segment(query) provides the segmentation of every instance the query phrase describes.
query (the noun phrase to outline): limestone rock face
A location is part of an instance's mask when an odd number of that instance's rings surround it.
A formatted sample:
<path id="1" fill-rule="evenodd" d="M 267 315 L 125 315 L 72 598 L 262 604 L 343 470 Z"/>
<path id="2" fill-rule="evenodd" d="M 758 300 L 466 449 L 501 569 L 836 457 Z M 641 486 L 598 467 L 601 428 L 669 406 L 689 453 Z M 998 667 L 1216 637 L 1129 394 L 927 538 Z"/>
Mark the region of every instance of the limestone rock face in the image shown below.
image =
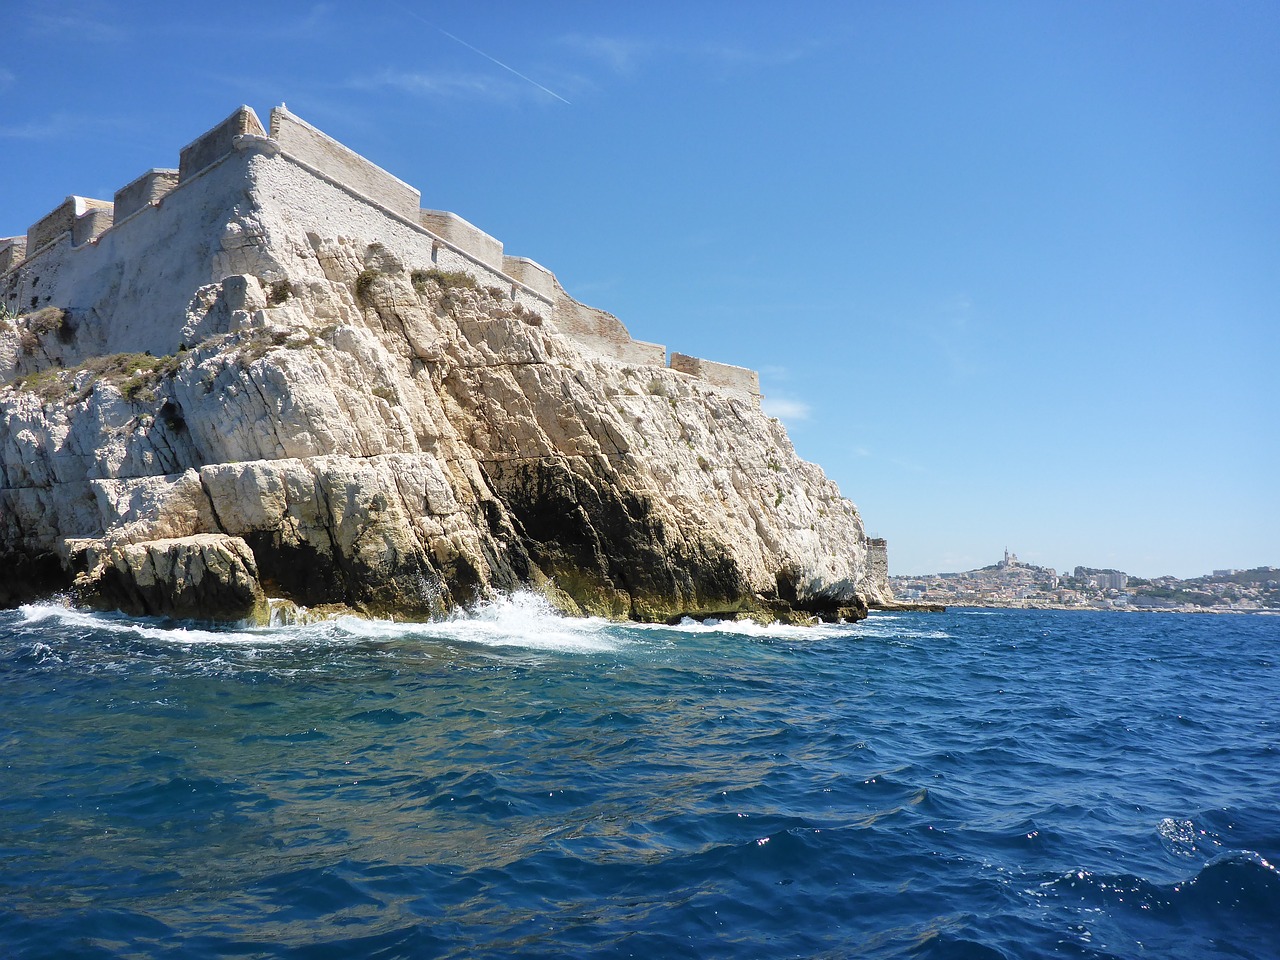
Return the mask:
<path id="1" fill-rule="evenodd" d="M 81 599 L 92 606 L 120 610 L 136 615 L 192 619 L 266 622 L 269 612 L 266 598 L 258 581 L 256 562 L 247 544 L 240 538 L 209 534 L 118 545 L 108 548 L 77 584 Z"/>
<path id="2" fill-rule="evenodd" d="M 570 611 L 641 619 L 796 607 L 817 612 L 853 609 L 878 596 L 864 575 L 865 537 L 857 511 L 814 466 L 797 459 L 781 425 L 765 416 L 753 399 L 665 368 L 626 365 L 593 355 L 495 292 L 414 282 L 402 266 L 373 272 L 348 244 L 334 242 L 305 259 L 284 303 L 239 318 L 237 325 L 167 359 L 142 358 L 115 370 L 88 364 L 29 375 L 0 394 L 0 549 L 10 557 L 73 556 L 67 541 L 94 539 L 124 545 L 217 532 L 246 542 L 268 588 L 303 603 L 344 602 L 372 611 L 429 617 L 496 590 L 545 585 Z M 116 551 L 110 569 L 136 572 L 99 595 L 141 598 L 133 608 L 169 612 L 148 587 L 136 553 Z M 258 280 L 236 276 L 222 283 L 239 295 Z"/>
<path id="3" fill-rule="evenodd" d="M 662 347 L 631 342 L 617 320 L 575 303 L 530 261 L 516 264 L 554 295 L 544 295 L 428 233 L 407 215 L 387 210 L 277 154 L 234 153 L 90 244 L 40 254 L 54 267 L 11 269 L 0 284 L 8 306 L 0 328 L 0 603 L 12 604 L 80 577 L 84 596 L 140 612 L 197 617 L 254 615 L 262 590 L 304 605 L 339 603 L 375 614 L 430 618 L 498 591 L 539 588 L 568 612 L 659 621 L 686 615 L 861 616 L 868 601 L 889 600 L 886 578 L 868 565 L 867 541 L 858 512 L 817 467 L 798 459 L 782 426 L 762 413 L 754 393 L 662 366 Z M 593 345 L 577 328 L 594 323 L 606 332 Z M 164 265 L 162 273 L 146 273 L 147 256 Z"/>

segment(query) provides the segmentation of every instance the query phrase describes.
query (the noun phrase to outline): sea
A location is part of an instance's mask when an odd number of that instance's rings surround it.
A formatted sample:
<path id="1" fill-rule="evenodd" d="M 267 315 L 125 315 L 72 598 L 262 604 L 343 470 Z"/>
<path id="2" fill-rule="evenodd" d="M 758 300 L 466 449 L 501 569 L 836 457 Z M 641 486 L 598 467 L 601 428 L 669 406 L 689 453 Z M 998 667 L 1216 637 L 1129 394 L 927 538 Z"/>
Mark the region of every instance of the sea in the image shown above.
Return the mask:
<path id="1" fill-rule="evenodd" d="M 0 957 L 15 958 L 428 958 L 589 957 L 1130 958 L 1280 958 L 1280 617 L 954 609 L 944 613 L 875 613 L 863 623 L 808 628 L 690 621 L 672 627 L 560 618 L 538 596 L 516 595 L 432 625 L 346 618 L 299 626 L 217 628 L 82 612 L 54 602 L 0 612 Z"/>

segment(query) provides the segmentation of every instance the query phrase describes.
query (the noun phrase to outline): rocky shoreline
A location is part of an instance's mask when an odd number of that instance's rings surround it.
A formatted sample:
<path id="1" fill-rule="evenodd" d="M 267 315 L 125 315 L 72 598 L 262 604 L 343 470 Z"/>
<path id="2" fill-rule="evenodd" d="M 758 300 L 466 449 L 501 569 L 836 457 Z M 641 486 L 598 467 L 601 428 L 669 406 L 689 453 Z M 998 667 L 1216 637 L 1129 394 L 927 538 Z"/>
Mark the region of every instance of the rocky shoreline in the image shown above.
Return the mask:
<path id="1" fill-rule="evenodd" d="M 868 605 L 870 611 L 885 612 L 925 612 L 938 613 L 945 612 L 949 608 L 945 605 L 936 603 L 905 601 L 895 601 L 879 601 Z"/>
<path id="2" fill-rule="evenodd" d="M 55 229 L 61 207 L 29 232 L 30 248 L 0 276 L 0 570 L 0 605 L 65 590 L 78 602 L 151 616 L 261 620 L 268 594 L 308 607 L 336 604 L 366 615 L 428 620 L 502 592 L 538 589 L 565 613 L 660 622 L 686 617 L 855 620 L 891 597 L 882 561 L 874 564 L 860 515 L 819 468 L 798 458 L 782 425 L 761 410 L 752 372 L 663 353 L 663 348 L 633 341 L 616 318 L 573 301 L 543 267 L 501 253 L 501 245 L 450 214 L 416 210 L 418 193 L 278 108 L 269 137 L 244 107 L 186 149 L 167 192 L 114 224 L 100 205 Z"/>

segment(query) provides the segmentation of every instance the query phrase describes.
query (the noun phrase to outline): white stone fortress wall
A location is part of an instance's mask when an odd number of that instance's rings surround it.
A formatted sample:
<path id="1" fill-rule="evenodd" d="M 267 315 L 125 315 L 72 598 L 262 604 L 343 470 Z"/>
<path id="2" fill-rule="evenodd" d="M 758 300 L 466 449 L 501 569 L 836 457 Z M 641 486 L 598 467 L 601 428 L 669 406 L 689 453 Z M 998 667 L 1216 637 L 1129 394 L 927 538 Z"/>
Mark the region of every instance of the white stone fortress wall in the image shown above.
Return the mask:
<path id="1" fill-rule="evenodd" d="M 502 243 L 455 214 L 421 208 L 419 192 L 281 107 L 272 109 L 269 133 L 251 108 L 244 106 L 181 150 L 178 170 L 154 168 L 119 190 L 111 202 L 71 196 L 20 237 L 0 238 L 0 298 L 10 313 L 27 313 L 50 305 L 67 311 L 80 354 L 150 351 L 157 355 L 173 353 L 183 341 L 182 317 L 189 315 L 196 292 L 229 276 L 250 272 L 266 280 L 287 278 L 290 265 L 273 262 L 263 241 L 277 220 L 296 235 L 350 236 L 382 244 L 410 266 L 469 273 L 483 286 L 499 286 L 517 302 L 595 354 L 631 365 L 668 366 L 665 347 L 634 340 L 617 317 L 573 300 L 550 271 L 529 259 L 505 255 Z M 669 367 L 718 388 L 760 397 L 755 371 L 672 353 Z"/>

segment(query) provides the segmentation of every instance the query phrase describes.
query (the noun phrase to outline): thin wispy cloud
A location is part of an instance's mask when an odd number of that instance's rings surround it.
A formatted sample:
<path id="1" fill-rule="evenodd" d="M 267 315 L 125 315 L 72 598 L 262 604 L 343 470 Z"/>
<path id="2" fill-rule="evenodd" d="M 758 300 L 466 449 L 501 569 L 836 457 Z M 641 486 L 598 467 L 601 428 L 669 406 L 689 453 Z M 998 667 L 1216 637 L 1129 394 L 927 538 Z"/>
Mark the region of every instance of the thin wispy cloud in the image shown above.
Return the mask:
<path id="1" fill-rule="evenodd" d="M 527 95 L 513 83 L 482 74 L 446 73 L 435 73 L 392 70 L 385 70 L 375 75 L 353 78 L 345 85 L 351 89 L 362 90 L 393 89 L 414 96 L 440 98 L 462 98 L 510 101 Z"/>
<path id="2" fill-rule="evenodd" d="M 302 15 L 292 7 L 267 5 L 260 8 L 253 30 L 254 41 L 259 44 L 285 42 L 340 40 L 344 26 L 334 14 L 339 10 L 337 4 L 330 2 L 313 3 Z M 160 21 L 151 26 L 148 33 L 173 38 L 186 36 L 210 39 L 232 37 L 243 38 L 244 25 L 235 20 L 215 21 L 202 17 L 198 20 Z"/>
<path id="3" fill-rule="evenodd" d="M 633 72 L 641 62 L 651 56 L 657 50 L 652 42 L 600 36 L 590 36 L 571 34 L 559 38 L 557 44 L 589 60 L 599 61 L 615 73 L 624 74 Z"/>
<path id="4" fill-rule="evenodd" d="M 693 48 L 692 52 L 706 60 L 728 66 L 756 68 L 784 66 L 802 61 L 826 45 L 824 41 L 814 41 L 764 50 L 739 47 L 727 44 L 713 43 L 700 44 Z"/>
<path id="5" fill-rule="evenodd" d="M 933 472 L 927 467 L 917 462 L 899 457 L 885 457 L 882 461 L 905 471 L 916 474 L 927 475 Z"/>
<path id="6" fill-rule="evenodd" d="M 777 365 L 764 365 L 760 367 L 759 372 L 763 377 L 773 381 L 785 381 L 790 379 L 791 375 L 789 368 Z"/>
<path id="7" fill-rule="evenodd" d="M 536 71 L 514 66 L 407 7 L 392 2 L 392 7 L 509 74 L 514 81 L 504 83 L 501 78 L 486 74 L 393 68 L 373 76 L 357 78 L 347 85 L 355 89 L 390 88 L 421 97 L 485 99 L 504 102 L 528 99 L 529 94 L 543 94 L 568 105 L 572 102 L 564 95 L 599 90 L 596 76 L 631 76 L 661 58 L 682 58 L 732 71 L 787 64 L 803 58 L 822 44 L 816 42 L 759 51 L 723 43 L 694 43 L 576 34 L 563 35 L 554 42 L 565 54 L 541 63 Z M 542 80 L 529 75 L 536 72 Z"/>
<path id="8" fill-rule="evenodd" d="M 17 78 L 12 72 L 0 67 L 0 91 L 6 90 L 14 85 Z"/>
<path id="9" fill-rule="evenodd" d="M 773 389 L 774 384 L 789 381 L 792 374 L 787 367 L 779 365 L 764 365 L 759 371 L 763 381 L 763 396 L 761 406 L 766 414 L 788 424 L 792 424 L 809 419 L 813 409 L 809 404 L 784 390 L 780 391 Z"/>
<path id="10" fill-rule="evenodd" d="M 118 26 L 109 22 L 103 15 L 94 16 L 103 12 L 94 4 L 75 12 L 64 9 L 57 13 L 40 10 L 29 10 L 26 14 L 27 34 L 36 37 L 43 37 L 64 35 L 73 39 L 77 44 L 118 42 L 127 38 L 127 32 Z"/>
<path id="11" fill-rule="evenodd" d="M 64 113 L 57 113 L 50 116 L 17 124 L 0 125 L 0 139 L 28 141 L 51 141 L 82 134 L 89 129 L 97 129 L 112 125 L 117 121 L 99 116 L 87 116 Z"/>
<path id="12" fill-rule="evenodd" d="M 328 2 L 314 4 L 307 14 L 296 22 L 295 28 L 300 34 L 308 36 L 321 36 L 333 29 L 332 14 L 336 7 L 335 3 Z"/>
<path id="13" fill-rule="evenodd" d="M 918 462 L 897 456 L 887 456 L 866 446 L 857 445 L 848 450 L 856 458 L 875 461 L 879 469 L 888 466 L 909 473 L 927 475 L 932 472 L 929 468 Z"/>
<path id="14" fill-rule="evenodd" d="M 645 62 L 662 57 L 679 57 L 718 67 L 750 69 L 783 66 L 803 60 L 826 45 L 826 41 L 815 40 L 768 49 L 757 49 L 713 41 L 694 43 L 681 40 L 640 40 L 594 35 L 569 34 L 559 38 L 558 43 L 563 47 L 587 59 L 596 61 L 618 75 L 633 75 Z"/>
<path id="15" fill-rule="evenodd" d="M 500 60 L 410 9 L 397 4 L 391 5 L 406 15 L 435 30 L 444 36 L 487 60 L 521 80 L 537 89 L 566 104 L 571 103 L 558 93 L 521 72 L 514 67 Z"/>
<path id="16" fill-rule="evenodd" d="M 811 413 L 811 406 L 804 401 L 791 397 L 774 393 L 766 393 L 762 402 L 762 408 L 767 415 L 778 419 L 788 424 L 809 419 Z"/>

